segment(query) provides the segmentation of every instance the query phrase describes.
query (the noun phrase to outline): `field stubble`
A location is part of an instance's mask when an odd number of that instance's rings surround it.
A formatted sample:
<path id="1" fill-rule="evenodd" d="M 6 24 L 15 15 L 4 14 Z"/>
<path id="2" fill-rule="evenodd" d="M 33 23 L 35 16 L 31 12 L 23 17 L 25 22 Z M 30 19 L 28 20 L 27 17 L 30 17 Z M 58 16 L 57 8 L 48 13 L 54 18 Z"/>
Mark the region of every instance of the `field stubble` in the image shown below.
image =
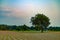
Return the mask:
<path id="1" fill-rule="evenodd" d="M 23 32 L 11 31 L 0 31 L 0 40 L 60 40 L 60 32 L 46 32 L 42 33 L 38 32 Z"/>

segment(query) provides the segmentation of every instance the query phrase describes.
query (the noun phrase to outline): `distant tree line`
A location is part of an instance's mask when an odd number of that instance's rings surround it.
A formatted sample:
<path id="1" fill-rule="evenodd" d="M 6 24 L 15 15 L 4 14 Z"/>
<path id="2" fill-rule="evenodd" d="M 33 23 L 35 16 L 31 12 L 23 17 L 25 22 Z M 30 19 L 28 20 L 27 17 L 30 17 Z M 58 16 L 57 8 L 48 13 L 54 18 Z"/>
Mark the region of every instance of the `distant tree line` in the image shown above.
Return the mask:
<path id="1" fill-rule="evenodd" d="M 0 30 L 5 30 L 14 31 L 12 30 L 19 31 L 32 31 L 30 30 L 35 31 L 40 31 L 40 30 L 37 26 L 37 28 L 32 26 L 30 27 L 24 24 L 24 25 L 17 26 L 15 25 L 8 25 L 0 24 Z M 47 30 L 54 31 L 60 31 L 60 27 L 51 27 L 53 26 L 49 27 L 48 26 Z"/>
<path id="2" fill-rule="evenodd" d="M 1 26 L 0 24 L 0 30 L 13 30 L 22 31 L 29 30 L 29 27 L 24 24 L 24 25 L 17 26 L 15 25 L 6 25 L 2 24 Z"/>
<path id="3" fill-rule="evenodd" d="M 56 27 L 58 26 L 54 27 L 50 26 L 48 29 L 48 30 L 53 31 L 60 31 L 60 27 Z"/>
<path id="4" fill-rule="evenodd" d="M 11 30 L 21 31 L 25 31 L 34 30 L 34 27 L 29 27 L 26 25 L 25 24 L 23 25 L 18 26 L 14 25 L 8 25 L 0 24 L 0 30 L 8 30 L 13 31 Z"/>
<path id="5" fill-rule="evenodd" d="M 42 33 L 44 30 L 51 30 L 51 31 L 60 31 L 60 27 L 53 27 L 51 26 L 51 27 L 48 27 L 50 25 L 50 20 L 49 17 L 46 16 L 46 15 L 40 13 L 37 13 L 35 16 L 31 17 L 30 21 L 31 20 L 30 23 L 32 23 L 32 26 L 30 27 L 24 24 L 24 25 L 17 26 L 17 25 L 0 25 L 0 30 L 16 30 L 16 31 L 30 31 L 30 30 L 33 30 L 33 31 L 40 31 L 41 30 Z M 47 28 L 48 27 L 48 28 Z"/>

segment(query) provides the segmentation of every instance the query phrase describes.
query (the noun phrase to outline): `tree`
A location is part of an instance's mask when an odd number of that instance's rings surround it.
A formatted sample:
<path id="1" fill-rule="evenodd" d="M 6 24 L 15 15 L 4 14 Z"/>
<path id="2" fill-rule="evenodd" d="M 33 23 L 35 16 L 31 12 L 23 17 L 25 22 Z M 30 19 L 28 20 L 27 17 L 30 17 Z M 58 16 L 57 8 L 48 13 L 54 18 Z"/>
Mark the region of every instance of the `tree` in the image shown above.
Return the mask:
<path id="1" fill-rule="evenodd" d="M 28 26 L 24 24 L 25 25 L 18 26 L 16 29 L 16 30 L 21 31 L 25 31 L 29 30 L 29 27 Z"/>
<path id="2" fill-rule="evenodd" d="M 0 30 L 8 30 L 8 26 L 3 24 L 4 25 L 0 25 Z"/>
<path id="3" fill-rule="evenodd" d="M 23 25 L 22 26 L 23 31 L 24 31 L 28 30 L 28 26 L 26 26 L 25 24 Z"/>
<path id="4" fill-rule="evenodd" d="M 40 27 L 41 31 L 42 33 L 43 31 L 43 29 L 48 27 L 50 23 L 49 21 L 51 20 L 46 16 L 43 14 L 37 14 L 33 17 L 31 17 L 31 21 L 32 25 L 34 25 L 37 29 L 38 27 L 38 31 Z"/>
<path id="5" fill-rule="evenodd" d="M 35 30 L 35 27 L 31 26 L 30 29 L 31 30 Z"/>

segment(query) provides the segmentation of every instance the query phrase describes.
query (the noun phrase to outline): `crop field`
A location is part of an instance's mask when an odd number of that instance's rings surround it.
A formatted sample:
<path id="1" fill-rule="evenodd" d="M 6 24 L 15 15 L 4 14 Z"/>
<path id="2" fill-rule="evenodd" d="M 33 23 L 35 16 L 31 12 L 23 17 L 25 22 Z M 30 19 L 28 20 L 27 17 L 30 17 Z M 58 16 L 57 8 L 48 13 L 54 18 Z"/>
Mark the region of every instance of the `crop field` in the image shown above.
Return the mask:
<path id="1" fill-rule="evenodd" d="M 16 31 L 0 31 L 0 40 L 60 40 L 60 32 L 46 32 L 42 33 L 38 32 L 22 32 L 18 31 L 20 32 Z"/>

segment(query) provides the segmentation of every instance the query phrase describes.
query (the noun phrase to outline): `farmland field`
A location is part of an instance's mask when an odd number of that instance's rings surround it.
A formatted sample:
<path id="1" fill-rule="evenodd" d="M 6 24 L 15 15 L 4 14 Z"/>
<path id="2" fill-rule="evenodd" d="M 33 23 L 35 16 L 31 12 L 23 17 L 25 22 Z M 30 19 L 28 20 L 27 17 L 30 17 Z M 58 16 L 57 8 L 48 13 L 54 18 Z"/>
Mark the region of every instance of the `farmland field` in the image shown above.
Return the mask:
<path id="1" fill-rule="evenodd" d="M 46 32 L 42 33 L 38 32 L 22 32 L 18 31 L 20 32 L 16 31 L 0 31 L 0 40 L 60 40 L 60 32 Z"/>

